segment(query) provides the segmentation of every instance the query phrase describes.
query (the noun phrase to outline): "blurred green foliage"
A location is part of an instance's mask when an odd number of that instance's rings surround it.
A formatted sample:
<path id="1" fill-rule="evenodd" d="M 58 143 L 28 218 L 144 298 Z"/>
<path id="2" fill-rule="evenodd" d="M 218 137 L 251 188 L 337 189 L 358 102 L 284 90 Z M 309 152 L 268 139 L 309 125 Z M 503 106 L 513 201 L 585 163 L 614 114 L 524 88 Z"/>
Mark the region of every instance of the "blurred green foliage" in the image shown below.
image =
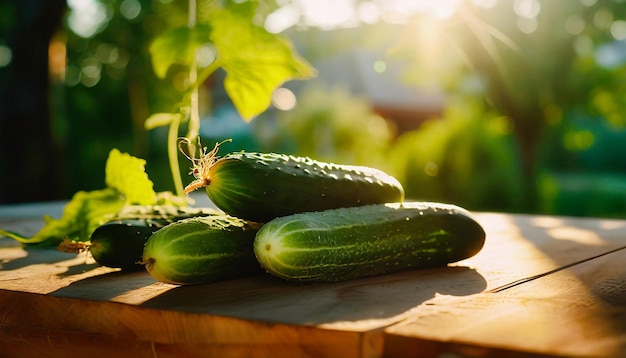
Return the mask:
<path id="1" fill-rule="evenodd" d="M 420 191 L 421 195 L 459 202 L 470 207 L 522 212 L 621 217 L 625 215 L 626 193 L 622 185 L 615 185 L 626 175 L 626 166 L 622 159 L 626 150 L 620 143 L 624 141 L 624 103 L 623 88 L 626 78 L 626 53 L 624 48 L 626 11 L 623 1 L 500 1 L 488 6 L 465 6 L 463 14 L 433 28 L 430 37 L 440 31 L 445 34 L 430 57 L 414 51 L 412 78 L 417 83 L 441 82 L 451 96 L 466 95 L 488 105 L 465 113 L 447 111 L 439 121 L 449 123 L 457 116 L 476 123 L 455 137 L 458 130 L 454 124 L 441 130 L 447 135 L 438 134 L 429 126 L 424 127 L 412 142 L 428 139 L 436 143 L 415 151 L 432 158 L 432 152 L 443 153 L 431 163 L 458 161 L 457 157 L 467 157 L 468 166 L 456 165 L 453 171 L 438 171 L 437 178 L 428 183 L 416 180 L 408 186 Z M 507 145 L 497 144 L 488 135 L 487 124 L 495 113 L 508 118 L 512 129 Z M 431 161 L 423 160 L 403 172 L 425 179 L 420 171 Z M 419 48 L 432 39 L 418 36 L 407 48 Z M 417 20 L 415 30 L 423 29 L 429 22 Z M 468 80 L 477 79 L 482 86 L 467 86 Z M 499 166 L 499 170 L 484 168 L 485 164 Z M 471 148 L 462 146 L 472 142 L 481 143 Z M 405 50 L 401 54 L 411 56 L 411 52 Z M 506 190 L 500 190 L 498 183 L 502 183 Z M 458 106 L 460 102 L 453 102 L 448 106 Z"/>
<path id="2" fill-rule="evenodd" d="M 387 154 L 392 142 L 394 134 L 391 124 L 372 111 L 368 99 L 352 94 L 343 87 L 326 85 L 312 81 L 299 92 L 297 107 L 289 111 L 283 111 L 259 118 L 253 123 L 255 134 L 260 142 L 261 149 L 265 151 L 287 151 L 320 160 L 348 164 L 373 166 L 385 170 L 391 170 Z"/>
<path id="3" fill-rule="evenodd" d="M 434 88 L 445 91 L 448 97 L 442 112 L 410 131 L 397 134 L 392 123 L 375 114 L 369 99 L 344 87 L 313 81 L 295 91 L 298 104 L 291 110 L 272 109 L 247 124 L 238 114 L 224 94 L 224 71 L 218 71 L 207 80 L 200 95 L 204 145 L 230 137 L 235 141 L 224 145 L 220 153 L 240 149 L 288 152 L 330 161 L 376 166 L 399 177 L 410 198 L 452 202 L 471 209 L 575 215 L 623 217 L 626 213 L 626 189 L 622 184 L 626 175 L 626 116 L 626 3 L 620 0 L 520 0 L 489 2 L 461 2 L 455 16 L 441 19 L 426 13 L 417 14 L 393 28 L 373 23 L 348 39 L 314 37 L 304 24 L 296 25 L 284 33 L 297 40 L 296 45 L 306 59 L 323 60 L 332 55 L 364 47 L 380 49 L 387 66 L 410 63 L 398 81 L 410 86 Z M 174 113 L 185 89 L 186 73 L 176 65 L 168 70 L 169 80 L 161 80 L 153 73 L 149 46 L 162 31 L 187 23 L 187 2 L 158 0 L 95 0 L 105 17 L 91 35 L 85 37 L 71 28 L 72 7 L 55 39 L 66 44 L 67 64 L 63 78 L 53 77 L 51 92 L 52 124 L 57 140 L 64 145 L 66 180 L 62 197 L 69 197 L 74 191 L 103 187 L 105 154 L 113 147 L 145 159 L 156 190 L 172 190 L 163 127 L 147 132 L 142 125 L 151 113 Z M 289 1 L 261 1 L 254 21 L 259 25 L 280 6 L 294 5 Z M 11 16 L 13 7 L 2 4 L 0 28 L 10 28 L 20 16 Z M 213 1 L 199 1 L 198 18 L 208 17 Z M 181 163 L 181 171 L 186 171 L 187 163 Z M 0 36 L 0 47 L 7 40 Z"/>
<path id="4" fill-rule="evenodd" d="M 165 142 L 158 132 L 152 134 L 144 129 L 144 122 L 152 112 L 171 111 L 174 103 L 181 99 L 179 83 L 159 80 L 152 71 L 151 59 L 148 54 L 148 47 L 153 39 L 166 28 L 187 21 L 187 8 L 184 2 L 168 4 L 159 1 L 143 0 L 138 2 L 141 10 L 137 17 L 129 19 L 122 12 L 121 1 L 100 1 L 108 17 L 91 37 L 86 38 L 75 32 L 67 24 L 59 31 L 66 38 L 67 64 L 64 82 L 58 84 L 52 95 L 56 99 L 52 119 L 56 126 L 64 129 L 63 142 L 67 145 L 66 159 L 69 173 L 63 195 L 67 197 L 77 190 L 88 190 L 104 186 L 104 166 L 108 152 L 113 148 L 147 159 L 147 172 L 154 171 L 155 186 L 160 190 L 172 190 L 171 176 L 168 171 Z M 70 9 L 69 17 L 76 10 Z"/>
<path id="5" fill-rule="evenodd" d="M 244 3 L 227 1 L 218 3 L 206 0 L 196 0 L 196 27 L 188 29 L 188 3 L 183 1 L 134 0 L 130 1 L 108 0 L 91 0 L 70 8 L 67 25 L 58 30 L 66 45 L 68 63 L 60 83 L 56 83 L 52 96 L 55 100 L 52 122 L 67 146 L 68 177 L 65 181 L 65 197 L 77 190 L 101 187 L 104 175 L 99 168 L 103 168 L 106 155 L 111 148 L 118 148 L 148 160 L 147 171 L 152 172 L 157 190 L 173 190 L 172 172 L 167 170 L 167 140 L 163 127 L 147 133 L 144 123 L 151 114 L 181 114 L 184 122 L 190 115 L 189 103 L 190 88 L 197 84 L 189 83 L 189 65 L 197 61 L 197 53 L 204 49 L 208 64 L 199 64 L 198 77 L 202 84 L 220 65 L 227 74 L 222 80 L 230 97 L 240 113 L 248 119 L 257 115 L 268 105 L 273 87 L 292 77 L 304 78 L 314 75 L 307 63 L 291 53 L 290 44 L 278 35 L 267 33 L 249 19 L 268 10 L 272 2 L 264 2 L 262 7 L 255 1 Z M 88 35 L 81 21 L 72 22 L 73 16 L 83 16 L 91 10 L 103 14 L 99 26 Z M 189 163 L 180 163 L 180 171 L 187 175 Z M 160 121 L 151 127 L 167 125 L 170 121 Z M 180 136 L 186 128 L 180 127 Z"/>
<path id="6" fill-rule="evenodd" d="M 626 175 L 617 173 L 579 172 L 544 172 L 538 176 L 540 194 L 542 198 L 540 212 L 550 214 L 561 215 L 607 217 L 623 218 L 626 211 Z"/>
<path id="7" fill-rule="evenodd" d="M 520 187 L 522 178 L 512 135 L 512 125 L 509 118 L 486 112 L 481 103 L 465 100 L 459 100 L 448 106 L 441 118 L 428 121 L 418 130 L 407 132 L 399 137 L 388 157 L 396 169 L 395 174 L 405 187 L 407 197 L 412 199 L 461 203 L 466 207 L 477 210 L 514 211 L 520 208 L 523 193 L 514 189 Z"/>

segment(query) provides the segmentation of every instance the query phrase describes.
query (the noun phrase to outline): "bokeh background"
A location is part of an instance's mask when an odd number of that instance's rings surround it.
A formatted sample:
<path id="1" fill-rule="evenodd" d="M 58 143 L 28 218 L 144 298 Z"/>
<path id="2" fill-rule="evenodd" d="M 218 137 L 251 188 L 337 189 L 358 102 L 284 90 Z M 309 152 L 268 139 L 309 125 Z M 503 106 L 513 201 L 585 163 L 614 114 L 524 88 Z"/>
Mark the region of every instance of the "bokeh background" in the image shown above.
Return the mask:
<path id="1" fill-rule="evenodd" d="M 276 151 L 345 164 L 370 165 L 384 170 L 400 179 L 410 199 L 451 202 L 473 210 L 623 218 L 626 213 L 626 1 L 617 0 L 258 0 L 256 24 L 291 41 L 297 52 L 314 66 L 318 74 L 314 79 L 288 82 L 275 91 L 271 108 L 248 122 L 237 113 L 223 87 L 224 72 L 217 71 L 200 88 L 201 135 L 205 146 L 232 137 L 219 151 Z M 184 89 L 185 76 L 173 73 L 166 79 L 156 78 L 148 49 L 158 34 L 188 21 L 189 2 L 169 0 L 0 0 L 0 204 L 68 199 L 78 190 L 92 190 L 104 187 L 104 163 L 112 147 L 147 160 L 146 169 L 157 191 L 173 190 L 165 146 L 166 128 L 146 130 L 143 123 L 153 113 L 170 111 Z M 198 13 L 227 1 L 196 0 Z M 181 171 L 187 180 L 188 162 L 181 161 Z"/>

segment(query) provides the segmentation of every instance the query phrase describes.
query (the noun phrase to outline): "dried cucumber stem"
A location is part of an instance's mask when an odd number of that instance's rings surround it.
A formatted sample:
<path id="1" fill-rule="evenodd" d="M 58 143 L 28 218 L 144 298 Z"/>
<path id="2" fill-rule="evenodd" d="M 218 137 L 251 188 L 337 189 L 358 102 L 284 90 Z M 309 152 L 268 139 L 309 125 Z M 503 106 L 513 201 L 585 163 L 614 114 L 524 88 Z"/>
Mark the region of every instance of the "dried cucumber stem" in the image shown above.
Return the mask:
<path id="1" fill-rule="evenodd" d="M 150 257 L 149 257 L 137 262 L 138 265 L 143 265 L 148 271 L 152 270 L 152 268 L 156 260 L 154 258 Z"/>
<path id="2" fill-rule="evenodd" d="M 88 242 L 74 241 L 68 238 L 64 238 L 62 242 L 57 246 L 57 250 L 63 252 L 77 254 L 90 250 L 91 244 Z"/>
<path id="3" fill-rule="evenodd" d="M 216 155 L 221 144 L 232 141 L 231 138 L 215 144 L 214 148 L 209 152 L 207 152 L 207 147 L 202 147 L 199 136 L 198 138 L 198 143 L 196 149 L 200 151 L 199 157 L 192 156 L 186 153 L 182 148 L 182 144 L 186 144 L 189 148 L 194 146 L 188 138 L 179 138 L 179 149 L 184 156 L 192 162 L 192 169 L 189 174 L 193 175 L 196 179 L 184 188 L 185 195 L 197 189 L 207 186 L 210 182 L 210 177 L 209 173 L 210 169 L 219 158 Z"/>

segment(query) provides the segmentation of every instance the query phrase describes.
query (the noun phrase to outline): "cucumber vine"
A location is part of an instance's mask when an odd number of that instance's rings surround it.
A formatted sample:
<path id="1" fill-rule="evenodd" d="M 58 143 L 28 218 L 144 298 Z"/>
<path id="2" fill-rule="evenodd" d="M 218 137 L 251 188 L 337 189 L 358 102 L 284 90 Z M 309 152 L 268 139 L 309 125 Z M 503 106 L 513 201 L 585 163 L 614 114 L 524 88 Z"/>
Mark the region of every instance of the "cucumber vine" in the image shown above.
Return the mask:
<path id="1" fill-rule="evenodd" d="M 196 153 L 193 144 L 200 134 L 200 118 L 198 102 L 198 87 L 221 67 L 225 72 L 224 88 L 240 115 L 248 122 L 269 107 L 273 91 L 286 81 L 296 79 L 307 79 L 316 75 L 315 71 L 310 64 L 298 56 L 288 40 L 277 34 L 273 34 L 254 24 L 258 0 L 239 3 L 230 2 L 220 5 L 215 2 L 210 2 L 208 15 L 199 20 L 197 16 L 197 1 L 203 2 L 207 0 L 189 0 L 188 24 L 175 27 L 164 32 L 153 41 L 149 48 L 155 73 L 160 79 L 166 79 L 171 66 L 175 65 L 182 66 L 187 72 L 189 83 L 181 101 L 172 113 L 154 113 L 145 121 L 145 128 L 149 130 L 157 127 L 168 126 L 167 144 L 170 169 L 174 183 L 176 196 L 185 196 L 178 161 L 178 140 L 181 125 L 186 124 L 188 130 L 185 136 L 191 158 Z M 205 67 L 199 66 L 196 56 L 199 49 L 208 44 L 215 50 L 215 59 Z"/>

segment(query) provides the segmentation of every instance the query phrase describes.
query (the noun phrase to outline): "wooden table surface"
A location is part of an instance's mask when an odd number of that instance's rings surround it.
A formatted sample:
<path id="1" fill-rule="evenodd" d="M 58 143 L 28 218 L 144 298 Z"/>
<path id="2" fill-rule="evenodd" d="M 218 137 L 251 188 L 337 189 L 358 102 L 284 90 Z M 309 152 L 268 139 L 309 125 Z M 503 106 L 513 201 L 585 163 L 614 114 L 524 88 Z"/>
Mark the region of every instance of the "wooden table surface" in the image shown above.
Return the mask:
<path id="1" fill-rule="evenodd" d="M 445 268 L 419 270 L 330 284 L 297 285 L 266 275 L 196 286 L 182 287 L 157 282 L 146 272 L 125 273 L 97 265 L 87 254 L 75 255 L 49 250 L 24 250 L 16 241 L 0 238 L 0 357 L 182 357 L 191 356 L 214 357 L 512 357 L 542 356 L 626 357 L 626 220 L 555 217 L 490 213 L 475 213 L 487 233 L 486 245 L 478 255 Z M 62 202 L 5 206 L 0 206 L 0 227 L 32 236 L 43 224 L 42 214 L 60 215 Z"/>

